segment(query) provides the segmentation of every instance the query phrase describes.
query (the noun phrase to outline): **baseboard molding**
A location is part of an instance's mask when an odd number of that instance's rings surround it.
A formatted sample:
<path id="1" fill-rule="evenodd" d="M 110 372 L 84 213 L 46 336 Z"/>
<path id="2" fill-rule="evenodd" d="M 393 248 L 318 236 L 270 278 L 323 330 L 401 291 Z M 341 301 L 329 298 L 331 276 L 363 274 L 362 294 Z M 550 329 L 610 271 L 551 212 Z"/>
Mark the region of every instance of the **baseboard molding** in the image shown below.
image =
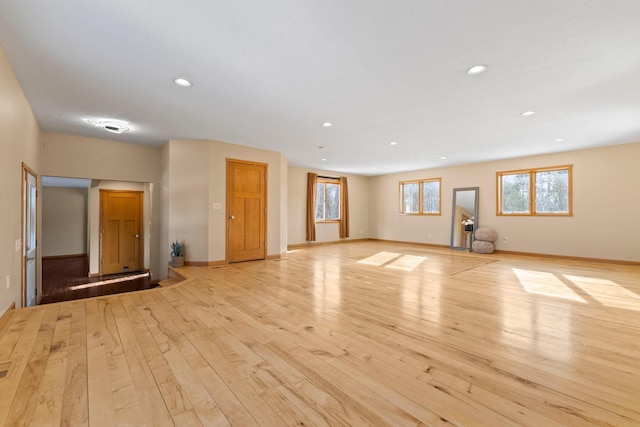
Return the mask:
<path id="1" fill-rule="evenodd" d="M 215 260 L 213 261 L 185 261 L 184 264 L 185 266 L 200 267 L 214 267 L 225 266 L 231 264 L 225 260 Z M 274 255 L 267 255 L 264 260 L 269 260 L 286 259 L 286 254 L 278 254 Z M 259 259 L 254 261 L 260 261 Z"/>
<path id="2" fill-rule="evenodd" d="M 605 263 L 621 265 L 640 266 L 640 262 L 636 261 L 608 259 L 585 257 L 526 252 L 499 250 L 495 250 L 493 254 L 498 254 L 522 256 L 526 256 L 551 259 L 558 259 L 590 262 Z M 329 242 L 310 242 L 302 244 L 297 244 L 289 245 L 287 249 L 298 249 L 311 246 L 325 245 L 339 243 L 347 243 L 361 241 L 371 241 L 398 244 L 403 244 L 430 247 L 441 249 L 450 249 L 449 245 L 436 244 L 430 243 L 404 241 L 369 238 L 365 239 L 344 240 Z"/>
<path id="3" fill-rule="evenodd" d="M 283 254 L 269 255 L 266 258 L 266 260 L 282 260 L 287 258 L 286 253 L 281 253 Z"/>
<path id="4" fill-rule="evenodd" d="M 228 264 L 226 260 L 218 260 L 214 261 L 185 261 L 184 264 L 185 266 L 202 267 L 206 267 L 219 266 L 226 265 Z"/>
<path id="5" fill-rule="evenodd" d="M 418 242 L 402 241 L 392 240 L 380 239 L 371 238 L 366 240 L 372 241 L 388 243 L 400 244 L 404 244 L 420 246 L 430 247 L 442 249 L 449 249 L 450 245 L 435 244 L 431 243 Z"/>
<path id="6" fill-rule="evenodd" d="M 88 254 L 71 254 L 69 255 L 63 255 L 43 256 L 42 259 L 43 261 L 46 260 L 60 259 L 71 258 L 81 258 L 88 257 Z"/>
<path id="7" fill-rule="evenodd" d="M 604 263 L 620 265 L 640 266 L 640 262 L 635 261 L 621 260 L 607 259 L 586 257 L 582 257 L 562 255 L 549 254 L 526 252 L 515 251 L 495 250 L 494 253 L 499 254 L 521 256 L 525 256 L 541 258 L 548 258 L 577 261 L 588 262 Z"/>
<path id="8" fill-rule="evenodd" d="M 14 311 L 16 306 L 15 302 L 12 302 L 11 304 L 4 313 L 0 317 L 0 332 L 3 332 L 4 327 L 5 327 Z"/>
<path id="9" fill-rule="evenodd" d="M 317 242 L 308 242 L 288 245 L 287 248 L 288 250 L 297 249 L 313 246 L 331 245 L 335 244 L 348 243 L 361 242 L 371 240 L 366 238 L 362 238 L 358 239 L 342 239 L 337 241 Z"/>

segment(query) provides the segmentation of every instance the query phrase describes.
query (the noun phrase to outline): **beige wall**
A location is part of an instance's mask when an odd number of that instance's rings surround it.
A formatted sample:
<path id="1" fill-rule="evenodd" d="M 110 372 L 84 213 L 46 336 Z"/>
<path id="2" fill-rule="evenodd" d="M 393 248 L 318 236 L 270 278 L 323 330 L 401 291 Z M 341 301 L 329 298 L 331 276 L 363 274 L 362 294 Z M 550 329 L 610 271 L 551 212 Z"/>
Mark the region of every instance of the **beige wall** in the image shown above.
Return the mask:
<path id="1" fill-rule="evenodd" d="M 81 137 L 72 135 L 43 132 L 42 174 L 52 176 L 93 179 L 89 197 L 89 207 L 90 243 L 89 247 L 90 265 L 90 274 L 99 273 L 99 241 L 98 237 L 99 215 L 99 188 L 117 189 L 145 191 L 144 200 L 145 241 L 144 258 L 144 267 L 150 269 L 153 280 L 167 277 L 166 267 L 161 266 L 160 228 L 162 218 L 154 213 L 160 212 L 159 184 L 161 176 L 161 149 L 157 148 L 128 143 Z"/>
<path id="2" fill-rule="evenodd" d="M 290 166 L 288 172 L 288 245 L 306 243 L 307 173 L 312 172 L 322 175 L 335 177 L 342 176 L 347 177 L 348 184 L 350 231 L 350 239 L 369 238 L 369 215 L 368 211 L 369 193 L 369 178 L 361 176 L 327 171 L 309 169 Z M 331 242 L 340 240 L 338 223 L 318 223 L 316 227 L 316 242 Z"/>
<path id="3" fill-rule="evenodd" d="M 450 245 L 452 202 L 452 189 L 459 187 L 480 187 L 479 226 L 494 228 L 500 237 L 495 247 L 501 250 L 640 262 L 640 233 L 634 223 L 640 210 L 640 169 L 637 164 L 640 157 L 640 143 L 623 145 L 452 167 L 409 172 L 371 178 L 369 187 L 370 237 L 375 238 Z M 496 215 L 496 172 L 529 168 L 566 165 L 573 164 L 573 217 L 508 217 Z M 442 177 L 443 215 L 439 217 L 402 216 L 398 212 L 398 181 L 432 177 Z M 508 243 L 503 243 L 503 237 L 508 237 Z"/>
<path id="4" fill-rule="evenodd" d="M 23 162 L 37 174 L 40 174 L 40 156 L 39 127 L 2 47 L 0 45 L 0 198 L 2 205 L 0 212 L 0 301 L 0 316 L 14 301 L 17 307 L 21 307 L 22 247 L 22 211 L 21 206 L 22 166 Z M 37 253 L 38 263 L 42 252 L 38 249 Z M 37 289 L 41 289 L 39 277 Z M 16 240 L 19 244 L 16 251 Z"/>
<path id="5" fill-rule="evenodd" d="M 51 256 L 87 254 L 87 228 L 88 188 L 76 188 L 47 186 L 42 188 L 40 200 L 42 204 L 42 241 L 41 248 L 43 257 Z"/>
<path id="6" fill-rule="evenodd" d="M 210 142 L 202 140 L 195 140 L 191 141 L 169 141 L 170 166 L 169 201 L 169 242 L 163 245 L 167 250 L 167 262 L 170 256 L 170 243 L 177 240 L 185 245 L 185 260 L 192 262 L 205 262 L 210 261 L 209 254 L 209 217 L 210 213 L 209 192 L 210 183 L 209 174 L 210 162 L 209 158 Z"/>
<path id="7" fill-rule="evenodd" d="M 286 205 L 286 192 L 282 191 L 286 179 L 286 165 L 286 160 L 280 153 L 216 141 L 204 140 L 171 140 L 163 150 L 164 159 L 163 182 L 163 204 L 167 203 L 169 218 L 165 219 L 168 232 L 163 247 L 178 239 L 185 243 L 186 261 L 211 262 L 226 260 L 226 159 L 248 160 L 268 164 L 267 209 L 267 253 L 268 257 L 286 252 L 286 231 L 282 230 L 282 207 Z M 163 262 L 169 262 L 168 251 Z"/>

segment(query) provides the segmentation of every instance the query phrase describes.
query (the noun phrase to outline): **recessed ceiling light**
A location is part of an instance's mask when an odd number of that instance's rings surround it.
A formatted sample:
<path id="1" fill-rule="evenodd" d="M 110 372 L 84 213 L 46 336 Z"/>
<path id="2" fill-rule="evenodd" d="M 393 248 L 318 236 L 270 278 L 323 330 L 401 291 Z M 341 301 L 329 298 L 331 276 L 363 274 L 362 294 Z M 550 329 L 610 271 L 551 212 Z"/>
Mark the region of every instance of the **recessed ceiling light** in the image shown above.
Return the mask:
<path id="1" fill-rule="evenodd" d="M 177 85 L 183 87 L 191 87 L 193 83 L 188 80 L 183 78 L 177 78 L 172 81 Z"/>
<path id="2" fill-rule="evenodd" d="M 371 167 L 371 170 L 376 170 L 376 167 Z"/>
<path id="3" fill-rule="evenodd" d="M 558 138 L 553 141 L 555 142 L 563 142 L 566 140 L 563 138 Z"/>
<path id="4" fill-rule="evenodd" d="M 321 161 L 327 161 L 327 159 L 326 158 L 322 158 Z"/>
<path id="5" fill-rule="evenodd" d="M 446 156 L 442 156 L 438 159 L 442 160 L 446 160 L 448 158 Z"/>
<path id="6" fill-rule="evenodd" d="M 523 118 L 524 117 L 530 116 L 536 114 L 536 112 L 534 111 L 526 111 L 520 114 Z"/>
<path id="7" fill-rule="evenodd" d="M 398 145 L 398 142 L 394 141 L 393 141 L 389 143 L 390 146 L 394 146 Z"/>
<path id="8" fill-rule="evenodd" d="M 489 66 L 483 65 L 475 65 L 468 69 L 467 68 L 466 74 L 470 75 L 471 76 L 481 74 L 487 71 L 488 67 Z"/>
<path id="9" fill-rule="evenodd" d="M 334 125 L 330 122 L 325 122 L 321 124 L 323 125 L 322 126 L 326 128 L 331 127 Z"/>
<path id="10" fill-rule="evenodd" d="M 103 120 L 99 120 L 85 119 L 86 122 L 96 127 L 100 127 L 109 132 L 119 134 L 131 131 L 131 129 L 128 122 L 124 121 L 115 120 L 107 119 Z"/>

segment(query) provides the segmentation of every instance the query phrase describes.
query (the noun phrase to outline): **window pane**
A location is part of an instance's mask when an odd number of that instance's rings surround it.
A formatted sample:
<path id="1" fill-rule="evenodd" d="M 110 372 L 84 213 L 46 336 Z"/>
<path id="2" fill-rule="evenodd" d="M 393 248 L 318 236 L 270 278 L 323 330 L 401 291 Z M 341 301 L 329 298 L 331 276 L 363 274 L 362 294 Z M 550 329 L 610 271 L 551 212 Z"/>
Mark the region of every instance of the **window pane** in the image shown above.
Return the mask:
<path id="1" fill-rule="evenodd" d="M 320 221 L 324 220 L 324 183 L 318 183 L 316 190 L 316 212 L 315 216 L 316 220 Z"/>
<path id="2" fill-rule="evenodd" d="M 404 183 L 403 186 L 403 213 L 419 213 L 419 183 Z"/>
<path id="3" fill-rule="evenodd" d="M 325 184 L 326 188 L 325 197 L 325 208 L 326 216 L 325 220 L 340 220 L 340 184 Z"/>
<path id="4" fill-rule="evenodd" d="M 569 170 L 557 170 L 555 171 L 544 171 L 536 172 L 536 197 L 535 204 L 537 213 L 567 213 L 569 210 L 569 194 L 568 190 L 569 182 Z"/>
<path id="5" fill-rule="evenodd" d="M 529 213 L 529 203 L 530 197 L 529 190 L 530 188 L 529 183 L 530 177 L 528 173 L 522 174 L 501 175 L 501 192 L 502 213 Z"/>
<path id="6" fill-rule="evenodd" d="M 439 200 L 439 189 L 440 185 L 439 181 L 430 181 L 422 183 L 423 195 L 423 200 L 422 213 L 439 213 L 439 207 L 440 209 Z"/>

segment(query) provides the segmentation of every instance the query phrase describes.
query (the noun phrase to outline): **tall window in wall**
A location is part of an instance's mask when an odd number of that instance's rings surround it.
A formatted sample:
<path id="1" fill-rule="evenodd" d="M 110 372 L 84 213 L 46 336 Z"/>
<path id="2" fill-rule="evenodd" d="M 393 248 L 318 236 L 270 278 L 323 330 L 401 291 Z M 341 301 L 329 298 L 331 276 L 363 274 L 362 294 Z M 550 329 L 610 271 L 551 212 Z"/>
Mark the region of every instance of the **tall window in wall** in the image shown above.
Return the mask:
<path id="1" fill-rule="evenodd" d="M 318 177 L 316 188 L 316 210 L 315 216 L 316 222 L 329 222 L 340 221 L 341 217 L 340 200 L 340 192 L 341 188 L 339 179 L 327 178 Z"/>
<path id="2" fill-rule="evenodd" d="M 399 182 L 400 206 L 400 212 L 404 214 L 427 215 L 441 215 L 441 178 L 431 178 L 421 180 Z"/>
<path id="3" fill-rule="evenodd" d="M 307 206 L 306 229 L 306 237 L 307 241 L 316 241 L 316 236 L 315 227 L 316 223 L 327 223 L 334 222 L 339 223 L 339 234 L 340 238 L 349 238 L 349 215 L 348 186 L 346 177 L 333 178 L 329 177 L 319 177 L 316 173 L 308 173 L 307 188 Z"/>
<path id="4" fill-rule="evenodd" d="M 497 215 L 548 216 L 572 216 L 572 165 L 501 172 L 497 172 Z"/>

